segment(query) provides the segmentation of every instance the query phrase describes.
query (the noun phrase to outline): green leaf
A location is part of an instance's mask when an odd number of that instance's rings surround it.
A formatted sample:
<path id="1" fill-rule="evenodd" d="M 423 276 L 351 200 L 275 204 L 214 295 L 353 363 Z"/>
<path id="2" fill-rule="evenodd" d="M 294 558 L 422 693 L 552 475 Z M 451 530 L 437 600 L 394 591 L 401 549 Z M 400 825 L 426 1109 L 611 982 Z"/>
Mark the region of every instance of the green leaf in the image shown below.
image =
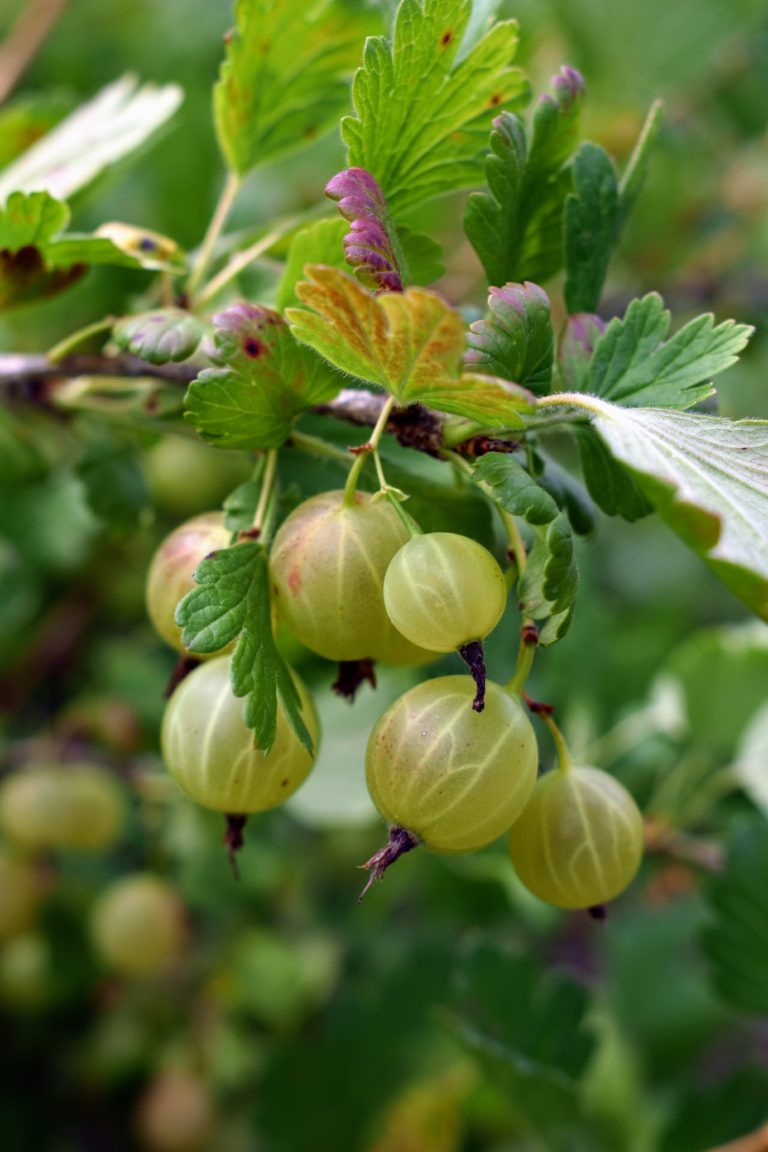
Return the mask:
<path id="1" fill-rule="evenodd" d="M 765 1102 L 768 1097 L 768 1078 L 763 1061 L 745 1045 L 745 1053 L 739 1053 L 739 1060 L 750 1061 L 741 1067 L 724 1069 L 717 1079 L 707 1083 L 706 1091 L 702 1091 L 702 1080 L 693 1068 L 687 1077 L 681 1102 L 679 1087 L 677 1092 L 678 1102 L 669 1124 L 665 1126 L 659 1152 L 703 1152 L 720 1148 L 737 1152 L 740 1146 L 746 1152 L 753 1143 L 752 1134 L 764 1124 L 767 1112 Z"/>
<path id="2" fill-rule="evenodd" d="M 468 339 L 469 350 L 465 358 L 467 367 L 523 385 L 534 392 L 545 393 L 550 391 L 552 382 L 553 350 L 553 337 L 549 300 L 545 292 L 535 284 L 507 284 L 502 288 L 491 288 L 488 300 L 490 317 L 471 324 Z"/>
<path id="3" fill-rule="evenodd" d="M 73 234 L 61 234 L 70 216 L 68 207 L 45 192 L 24 193 L 16 191 L 10 195 L 4 208 L 0 210 L 0 311 L 60 292 L 81 278 L 90 264 L 109 264 L 137 268 L 169 267 L 165 261 L 159 263 L 155 254 L 126 251 L 106 236 Z"/>
<path id="4" fill-rule="evenodd" d="M 429 236 L 413 231 L 405 225 L 399 225 L 398 230 L 398 238 L 406 260 L 412 282 L 417 285 L 428 285 L 441 278 L 445 272 L 442 247 Z"/>
<path id="5" fill-rule="evenodd" d="M 348 229 L 345 220 L 334 218 L 319 221 L 301 229 L 294 236 L 289 247 L 284 270 L 277 289 L 276 298 L 276 308 L 282 312 L 288 307 L 298 305 L 300 301 L 296 293 L 296 286 L 304 277 L 304 270 L 307 264 L 318 264 L 343 269 L 347 266 L 342 242 Z"/>
<path id="6" fill-rule="evenodd" d="M 497 23 L 463 56 L 459 52 L 472 8 L 469 0 L 402 0 L 397 10 L 392 39 L 380 36 L 367 39 L 362 66 L 356 73 L 353 85 L 354 116 L 342 120 L 342 135 L 348 147 L 349 164 L 366 169 L 377 180 L 396 220 L 427 199 L 476 184 L 482 170 L 483 153 L 492 114 L 503 106 L 522 105 L 529 93 L 521 70 L 511 67 L 517 45 L 516 23 L 509 21 Z"/>
<path id="7" fill-rule="evenodd" d="M 194 354 L 206 332 L 205 323 L 187 311 L 175 308 L 166 308 L 127 317 L 115 323 L 112 334 L 114 341 L 120 349 L 153 364 L 161 364 L 184 361 Z"/>
<path id="8" fill-rule="evenodd" d="M 214 317 L 215 359 L 219 367 L 204 370 L 190 386 L 185 403 L 186 419 L 195 426 L 204 439 L 220 447 L 251 449 L 277 447 L 286 440 L 296 419 L 309 408 L 333 397 L 341 386 L 340 378 L 317 356 L 297 343 L 287 325 L 278 314 L 268 309 L 240 303 Z"/>
<path id="9" fill-rule="evenodd" d="M 461 1042 L 479 1059 L 490 1076 L 515 1102 L 516 1108 L 542 1133 L 568 1127 L 580 1119 L 580 1079 L 592 1054 L 595 1043 L 586 1023 L 590 1001 L 584 988 L 564 972 L 543 967 L 531 953 L 473 936 L 460 949 L 455 980 L 456 1031 Z"/>
<path id="10" fill-rule="evenodd" d="M 508 454 L 490 452 L 481 457 L 474 469 L 475 480 L 489 487 L 492 498 L 511 515 L 520 516 L 532 527 L 546 526 L 556 519 L 560 510 L 552 496 L 542 488 L 514 457 Z"/>
<path id="11" fill-rule="evenodd" d="M 616 460 L 592 425 L 577 428 L 577 442 L 579 450 L 583 477 L 590 494 L 602 511 L 611 516 L 617 515 L 631 523 L 650 514 L 653 510 L 653 504 L 647 499 L 636 478 Z"/>
<path id="12" fill-rule="evenodd" d="M 744 733 L 732 769 L 743 789 L 763 815 L 768 817 L 768 705 L 764 705 L 756 714 Z"/>
<path id="13" fill-rule="evenodd" d="M 175 619 L 183 631 L 183 642 L 190 651 L 205 654 L 216 652 L 237 640 L 231 667 L 232 686 L 236 696 L 245 698 L 244 717 L 247 726 L 254 731 L 255 745 L 267 753 L 275 741 L 278 696 L 295 733 L 310 753 L 313 749 L 311 737 L 301 716 L 301 703 L 288 667 L 276 648 L 272 633 L 267 551 L 260 542 L 244 541 L 229 548 L 220 550 L 203 560 L 194 573 L 197 586 L 179 603 Z"/>
<path id="14" fill-rule="evenodd" d="M 141 146 L 173 115 L 183 99 L 182 90 L 175 85 L 156 86 L 149 84 L 141 86 L 135 76 L 127 75 L 102 90 L 91 100 L 70 114 L 0 174 L 0 204 L 16 191 L 28 192 L 45 191 L 64 201 L 91 183 L 101 172 Z"/>
<path id="15" fill-rule="evenodd" d="M 768 872 L 768 822 L 761 816 L 736 825 L 729 838 L 725 868 L 710 883 L 707 890 L 708 903 L 713 914 L 713 923 L 705 928 L 702 937 L 704 950 L 710 962 L 715 989 L 730 1005 L 744 1012 L 768 1015 L 768 892 L 764 880 Z"/>
<path id="16" fill-rule="evenodd" d="M 348 75 L 354 65 L 365 25 L 350 8 L 334 0 L 319 0 L 308 9 L 289 0 L 237 0 L 235 7 L 235 28 L 228 34 L 226 55 L 214 93 L 214 114 L 219 143 L 228 166 L 241 177 L 257 165 L 306 144 L 329 130 L 348 106 L 349 94 Z"/>
<path id="17" fill-rule="evenodd" d="M 596 345 L 606 328 L 606 323 L 598 315 L 590 313 L 578 313 L 568 317 L 560 336 L 557 355 L 557 366 L 563 389 L 569 391 L 587 391 L 585 385 L 591 359 Z"/>
<path id="18" fill-rule="evenodd" d="M 89 506 L 96 516 L 118 533 L 125 534 L 136 530 L 145 511 L 150 505 L 150 496 L 135 444 L 106 430 L 101 435 L 99 441 L 90 446 L 78 463 L 76 471 L 84 486 Z"/>
<path id="19" fill-rule="evenodd" d="M 698 316 L 667 340 L 671 316 L 657 292 L 631 302 L 623 318 L 614 318 L 596 344 L 584 384 L 584 391 L 626 405 L 671 407 L 685 409 L 705 399 L 714 392 L 708 380 L 735 363 L 753 331 L 750 326 L 726 321 L 715 327 L 712 314 Z"/>
<path id="20" fill-rule="evenodd" d="M 707 562 L 718 577 L 757 614 L 768 619 L 768 421 L 752 420 L 731 421 L 717 417 L 650 408 L 636 409 L 619 407 L 589 396 L 583 406 L 593 413 L 593 426 L 615 459 L 626 468 L 666 523 Z"/>
<path id="21" fill-rule="evenodd" d="M 534 111 L 531 148 L 528 154 L 523 123 L 517 116 L 505 112 L 494 120 L 486 166 L 487 191 L 470 195 L 464 218 L 465 231 L 484 267 L 489 283 L 499 285 L 511 281 L 543 282 L 559 271 L 563 262 L 563 210 L 565 198 L 572 188 L 572 177 L 567 162 L 575 145 L 584 89 L 580 74 L 566 67 L 552 81 L 554 93 L 541 96 Z"/>
<path id="22" fill-rule="evenodd" d="M 490 488 L 492 498 L 511 515 L 520 516 L 533 528 L 534 535 L 525 570 L 518 583 L 517 595 L 522 613 L 539 622 L 539 643 L 544 646 L 554 643 L 564 635 L 571 622 L 578 585 L 578 575 L 571 532 L 566 518 L 551 495 L 543 489 L 510 454 L 488 453 L 475 465 L 474 478 Z"/>
<path id="23" fill-rule="evenodd" d="M 564 238 L 566 279 L 564 293 L 568 313 L 597 312 L 608 264 L 619 235 L 621 219 L 619 187 L 614 167 L 604 149 L 586 141 L 576 153 L 573 164 L 574 192 L 566 198 L 564 217 Z"/>
<path id="24" fill-rule="evenodd" d="M 493 428 L 522 426 L 521 412 L 530 411 L 534 397 L 516 385 L 491 377 L 462 372 L 465 343 L 464 320 L 439 295 L 414 287 L 403 293 L 372 294 L 345 272 L 313 265 L 306 270 L 309 279 L 298 286 L 298 296 L 312 310 L 288 309 L 286 313 L 296 337 L 343 371 L 389 391 L 402 406 L 417 403 L 465 417 Z"/>

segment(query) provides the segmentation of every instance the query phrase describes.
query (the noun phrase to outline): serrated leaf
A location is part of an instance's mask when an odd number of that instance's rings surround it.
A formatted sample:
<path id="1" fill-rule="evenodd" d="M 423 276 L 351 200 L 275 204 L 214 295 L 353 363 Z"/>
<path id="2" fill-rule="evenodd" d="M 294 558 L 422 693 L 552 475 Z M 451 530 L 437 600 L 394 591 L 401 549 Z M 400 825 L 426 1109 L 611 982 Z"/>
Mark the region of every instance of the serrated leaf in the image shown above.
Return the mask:
<path id="1" fill-rule="evenodd" d="M 565 198 L 573 185 L 567 162 L 575 145 L 584 88 L 581 76 L 574 69 L 564 68 L 552 81 L 553 94 L 544 94 L 538 101 L 533 115 L 531 148 L 528 153 L 524 124 L 517 116 L 505 112 L 494 120 L 490 138 L 491 151 L 486 160 L 486 182 L 488 191 L 471 194 L 464 216 L 465 231 L 484 267 L 489 283 L 497 285 L 510 281 L 544 282 L 563 266 L 563 210 Z"/>
<path id="2" fill-rule="evenodd" d="M 593 426 L 616 460 L 628 469 L 642 491 L 668 525 L 707 562 L 718 577 L 757 614 L 768 619 L 768 421 L 754 420 L 731 421 L 718 417 L 656 409 L 623 408 L 589 396 L 583 406 L 593 413 Z"/>
<path id="3" fill-rule="evenodd" d="M 296 286 L 304 277 L 304 270 L 307 264 L 318 264 L 343 269 L 346 265 L 343 246 L 343 240 L 347 230 L 344 220 L 333 218 L 319 221 L 303 228 L 295 234 L 289 247 L 284 270 L 276 294 L 276 308 L 282 312 L 288 307 L 298 305 L 300 301 L 296 293 Z"/>
<path id="4" fill-rule="evenodd" d="M 405 225 L 399 225 L 398 235 L 409 271 L 411 282 L 417 285 L 424 286 L 438 280 L 444 275 L 443 250 L 440 244 L 427 235 L 413 231 Z"/>
<path id="5" fill-rule="evenodd" d="M 568 313 L 597 312 L 603 285 L 611 255 L 618 239 L 621 221 L 619 187 L 615 170 L 605 150 L 594 144 L 585 141 L 576 153 L 573 163 L 574 192 L 566 198 L 564 214 L 564 244 L 566 277 L 564 295 Z"/>
<path id="6" fill-rule="evenodd" d="M 562 512 L 550 524 L 535 528 L 533 545 L 529 551 L 525 570 L 518 584 L 517 594 L 521 612 L 536 621 L 544 621 L 538 629 L 538 642 L 540 646 L 549 646 L 564 636 L 572 620 L 578 584 L 578 574 L 571 531 L 567 519 Z"/>
<path id="7" fill-rule="evenodd" d="M 613 319 L 596 345 L 584 382 L 584 391 L 621 404 L 650 407 L 659 406 L 685 409 L 710 396 L 713 390 L 708 380 L 735 363 L 753 331 L 750 326 L 726 321 L 715 327 L 713 315 L 705 314 L 691 321 L 667 340 L 671 317 L 657 292 L 631 302 L 623 318 Z"/>
<path id="8" fill-rule="evenodd" d="M 567 520 L 550 494 L 544 490 L 516 460 L 508 454 L 488 453 L 475 465 L 474 478 L 489 487 L 492 498 L 510 514 L 522 517 L 534 530 L 533 544 L 528 555 L 525 569 L 518 583 L 517 595 L 521 613 L 541 623 L 539 627 L 539 643 L 543 646 L 554 643 L 564 635 L 570 625 L 578 586 L 578 575 L 571 533 Z"/>
<path id="9" fill-rule="evenodd" d="M 349 7 L 334 0 L 319 0 L 309 8 L 296 5 L 292 0 L 236 0 L 234 29 L 227 36 L 226 56 L 214 92 L 214 114 L 219 143 L 228 166 L 241 177 L 257 165 L 313 140 L 328 130 L 348 106 L 349 94 L 348 74 L 354 66 L 365 26 Z"/>
<path id="10" fill-rule="evenodd" d="M 64 201 L 89 184 L 104 170 L 135 150 L 164 125 L 177 109 L 183 97 L 181 89 L 175 85 L 156 86 L 149 84 L 141 85 L 135 76 L 128 75 L 103 89 L 91 100 L 69 115 L 0 174 L 0 202 L 4 201 L 14 192 L 46 191 Z"/>
<path id="11" fill-rule="evenodd" d="M 195 571 L 196 586 L 177 606 L 176 621 L 183 630 L 182 640 L 192 653 L 208 654 L 216 652 L 237 640 L 231 664 L 232 687 L 236 696 L 245 698 L 244 717 L 247 726 L 253 730 L 255 745 L 267 753 L 275 741 L 278 696 L 293 730 L 308 752 L 313 752 L 312 740 L 302 717 L 300 700 L 288 667 L 276 648 L 272 632 L 267 552 L 263 545 L 255 541 L 244 541 L 229 548 L 220 550 L 203 560 Z"/>
<path id="12" fill-rule="evenodd" d="M 518 284 L 509 283 L 502 288 L 491 288 L 488 297 L 489 317 L 471 324 L 468 337 L 469 350 L 465 358 L 466 365 L 474 370 L 519 383 L 534 392 L 545 393 L 551 390 L 553 358 L 553 336 L 549 300 L 544 290 L 532 283 Z"/>
<path id="13" fill-rule="evenodd" d="M 488 486 L 493 499 L 510 514 L 522 517 L 529 524 L 536 527 L 549 524 L 558 516 L 560 510 L 552 496 L 546 492 L 515 458 L 507 454 L 491 452 L 481 457 L 474 469 L 474 479 Z"/>
<path id="14" fill-rule="evenodd" d="M 454 1001 L 457 1037 L 479 1058 L 493 1080 L 514 1097 L 516 1105 L 541 1134 L 556 1131 L 577 1121 L 580 1115 L 579 1080 L 595 1047 L 586 1023 L 589 1001 L 585 990 L 564 972 L 551 969 L 543 971 L 531 954 L 475 936 L 461 947 L 455 978 Z"/>
<path id="15" fill-rule="evenodd" d="M 182 309 L 168 308 L 126 317 L 115 324 L 112 335 L 118 348 L 152 364 L 161 364 L 184 361 L 194 354 L 206 332 L 206 325 L 197 317 Z"/>
<path id="16" fill-rule="evenodd" d="M 733 1007 L 745 1012 L 768 1015 L 768 893 L 764 880 L 768 872 L 768 822 L 760 816 L 736 825 L 729 838 L 725 867 L 707 886 L 707 900 L 713 915 L 713 923 L 704 930 L 702 940 L 704 950 L 709 959 L 716 991 Z"/>
<path id="17" fill-rule="evenodd" d="M 215 359 L 219 367 L 203 370 L 189 387 L 185 403 L 185 416 L 204 439 L 221 447 L 250 449 L 277 447 L 286 440 L 296 419 L 306 410 L 333 397 L 341 386 L 341 379 L 314 353 L 297 343 L 287 325 L 278 314 L 268 309 L 240 303 L 214 317 Z"/>
<path id="18" fill-rule="evenodd" d="M 354 269 L 357 279 L 372 291 L 402 291 L 409 280 L 397 232 L 381 188 L 371 174 L 364 169 L 352 167 L 340 172 L 327 183 L 324 194 L 334 200 L 341 215 L 352 226 L 343 241 L 346 261 Z"/>
<path id="19" fill-rule="evenodd" d="M 537 483 L 553 497 L 558 505 L 566 514 L 573 530 L 580 535 L 588 535 L 594 530 L 596 519 L 596 507 L 581 482 L 539 447 L 536 452 L 542 469 L 536 473 Z"/>
<path id="20" fill-rule="evenodd" d="M 103 432 L 98 442 L 90 446 L 78 463 L 76 471 L 84 486 L 89 506 L 96 516 L 118 533 L 128 533 L 136 529 L 144 512 L 150 505 L 150 495 L 135 445 L 129 441 L 108 432 Z"/>
<path id="21" fill-rule="evenodd" d="M 413 287 L 402 293 L 383 293 L 375 297 L 349 275 L 330 268 L 311 266 L 306 269 L 309 279 L 298 286 L 297 293 L 308 309 L 288 309 L 286 313 L 296 337 L 344 372 L 388 390 L 401 405 L 419 403 L 477 421 L 490 427 L 522 427 L 522 412 L 531 410 L 533 396 L 516 385 L 491 377 L 462 372 L 465 343 L 464 320 L 439 295 Z"/>
<path id="22" fill-rule="evenodd" d="M 471 0 L 402 0 L 397 10 L 392 39 L 380 36 L 367 39 L 362 66 L 353 81 L 354 116 L 342 120 L 342 135 L 348 147 L 349 164 L 368 170 L 378 181 L 396 220 L 424 201 L 441 194 L 471 186 L 479 179 L 491 115 L 501 107 L 520 105 L 528 98 L 527 84 L 520 70 L 512 67 L 517 45 L 516 25 L 511 20 L 495 24 L 464 56 L 458 54 L 471 12 Z"/>

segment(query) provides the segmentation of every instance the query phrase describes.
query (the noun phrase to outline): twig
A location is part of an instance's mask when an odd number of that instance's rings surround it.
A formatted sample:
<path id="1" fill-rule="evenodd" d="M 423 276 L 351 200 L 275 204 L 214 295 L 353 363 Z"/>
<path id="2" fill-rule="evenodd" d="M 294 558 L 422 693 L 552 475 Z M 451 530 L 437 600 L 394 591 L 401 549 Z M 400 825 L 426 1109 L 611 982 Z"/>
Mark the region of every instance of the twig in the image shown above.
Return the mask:
<path id="1" fill-rule="evenodd" d="M 10 34 L 0 47 L 0 104 L 10 95 L 39 50 L 65 8 L 68 0 L 31 0 L 22 10 Z"/>

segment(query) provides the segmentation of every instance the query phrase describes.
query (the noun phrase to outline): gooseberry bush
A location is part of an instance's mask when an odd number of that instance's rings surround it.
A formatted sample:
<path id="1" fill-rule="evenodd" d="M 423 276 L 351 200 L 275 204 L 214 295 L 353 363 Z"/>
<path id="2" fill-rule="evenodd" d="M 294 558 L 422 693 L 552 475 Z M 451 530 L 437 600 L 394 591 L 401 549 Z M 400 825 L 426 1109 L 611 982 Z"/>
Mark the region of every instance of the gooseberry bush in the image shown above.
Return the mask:
<path id="1" fill-rule="evenodd" d="M 394 11 L 324 0 L 307 13 L 291 0 L 237 0 L 212 104 L 222 168 L 218 203 L 193 247 L 137 221 L 100 219 L 89 231 L 68 229 L 86 192 L 97 207 L 100 186 L 173 129 L 183 92 L 120 78 L 79 108 L 38 120 L 32 105 L 10 113 L 22 118 L 0 174 L 0 310 L 57 308 L 92 270 L 133 278 L 117 309 L 86 308 L 57 340 L 0 355 L 1 549 L 11 641 L 36 633 L 30 656 L 57 668 L 59 633 L 75 652 L 95 611 L 122 619 L 121 585 L 136 584 L 157 641 L 114 680 L 134 699 L 146 683 L 149 742 L 120 703 L 59 685 L 33 714 L 42 731 L 29 739 L 14 716 L 29 665 L 9 657 L 4 775 L 0 782 L 0 942 L 0 983 L 41 1004 L 53 969 L 40 918 L 71 858 L 126 857 L 94 894 L 82 920 L 93 967 L 117 982 L 165 981 L 192 971 L 194 879 L 174 885 L 172 857 L 195 839 L 192 802 L 215 819 L 236 876 L 265 851 L 271 809 L 300 813 L 309 786 L 345 824 L 348 792 L 386 825 L 378 848 L 354 841 L 363 881 L 348 859 L 350 916 L 381 900 L 388 938 L 431 866 L 450 884 L 489 883 L 509 894 L 520 934 L 475 936 L 427 951 L 452 1035 L 463 1051 L 458 1078 L 433 1093 L 460 1111 L 478 1086 L 478 1066 L 516 1097 L 511 1127 L 475 1104 L 474 1121 L 494 1149 L 544 1147 L 567 1127 L 576 1149 L 620 1147 L 616 1115 L 595 1105 L 613 1060 L 631 1062 L 607 1011 L 580 978 L 527 956 L 545 932 L 571 934 L 577 961 L 626 905 L 628 922 L 704 877 L 709 921 L 698 937 L 712 987 L 732 1011 L 768 1012 L 765 785 L 768 586 L 768 420 L 718 415 L 712 380 L 738 363 L 754 328 L 708 313 L 673 317 L 658 291 L 621 288 L 622 243 L 664 137 L 664 107 L 654 102 L 631 142 L 615 150 L 582 137 L 589 79 L 567 64 L 538 88 L 517 62 L 518 24 L 471 0 L 401 0 Z M 723 593 L 725 622 L 653 657 L 656 678 L 635 689 L 600 732 L 600 707 L 577 714 L 573 681 L 587 694 L 600 649 L 623 641 L 601 622 L 601 533 L 624 521 L 622 542 L 641 553 L 653 517 L 669 532 L 672 576 L 686 549 Z M 202 1117 L 180 1151 L 207 1148 L 216 1124 L 197 1064 L 158 1066 L 137 1108 L 141 1146 L 162 1149 L 166 1107 Z M 253 1013 L 286 1034 L 334 985 L 325 944 L 307 937 L 307 971 L 284 944 L 274 963 L 295 974 L 294 999 L 267 989 Z M 681 1138 L 692 1108 L 684 1091 L 642 1147 L 695 1152 L 767 1119 L 746 1106 L 698 1142 Z M 42 625 L 44 596 L 65 582 L 71 522 L 93 550 L 51 636 Z M 290 1136 L 264 1147 L 415 1148 L 419 1142 L 364 1143 L 355 1122 L 312 1145 Z M 260 188 L 288 187 L 298 170 L 309 187 L 280 214 L 248 216 Z M 206 911 L 239 905 L 222 853 L 205 864 L 226 876 Z M 333 774 L 323 775 L 326 715 L 334 716 Z M 187 812 L 158 840 L 159 812 Z M 30 582 L 29 557 L 37 558 L 50 586 Z M 538 1144 L 502 1142 L 532 1130 Z M 406 853 L 385 887 L 374 884 Z"/>

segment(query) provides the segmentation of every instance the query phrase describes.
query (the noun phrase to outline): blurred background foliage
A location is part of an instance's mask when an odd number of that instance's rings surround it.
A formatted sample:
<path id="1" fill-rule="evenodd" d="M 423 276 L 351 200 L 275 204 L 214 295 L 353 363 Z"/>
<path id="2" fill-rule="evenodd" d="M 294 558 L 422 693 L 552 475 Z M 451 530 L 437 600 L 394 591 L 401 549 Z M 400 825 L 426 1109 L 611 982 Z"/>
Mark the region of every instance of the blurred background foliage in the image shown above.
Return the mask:
<path id="1" fill-rule="evenodd" d="M 540 905 L 516 883 L 501 843 L 471 858 L 409 857 L 359 906 L 360 865 L 383 836 L 360 777 L 371 722 L 419 675 L 411 670 L 382 671 L 376 694 L 365 688 L 352 708 L 331 694 L 329 666 L 292 646 L 291 655 L 315 690 L 325 733 L 316 773 L 284 810 L 251 820 L 236 884 L 221 847 L 220 820 L 186 802 L 163 771 L 157 743 L 164 688 L 175 661 L 151 632 L 143 610 L 143 576 L 156 543 L 182 519 L 216 505 L 250 472 L 245 457 L 215 452 L 184 435 L 143 434 L 137 470 L 135 434 L 94 419 L 56 420 L 29 412 L 26 433 L 0 454 L 0 745 L 5 773 L 32 762 L 88 760 L 110 769 L 128 813 L 118 844 L 102 854 L 31 853 L 0 846 L 0 1147 L 11 1152 L 493 1152 L 703 1152 L 768 1122 L 768 715 L 768 628 L 745 620 L 742 608 L 655 518 L 632 525 L 604 520 L 581 548 L 582 583 L 574 625 L 565 640 L 538 660 L 531 693 L 555 703 L 569 739 L 585 760 L 616 772 L 644 805 L 657 833 L 640 878 L 601 924 Z M 636 294 L 659 289 L 680 324 L 703 309 L 757 325 L 743 362 L 723 377 L 718 394 L 724 414 L 768 416 L 768 152 L 768 10 L 762 0 L 615 0 L 522 0 L 504 9 L 522 24 L 522 60 L 538 93 L 563 62 L 581 69 L 588 87 L 586 134 L 625 160 L 652 98 L 665 99 L 666 121 L 648 182 L 611 273 L 602 311 L 618 314 Z M 118 219 L 167 233 L 188 249 L 199 243 L 224 179 L 211 124 L 210 97 L 231 15 L 229 0 L 72 1 L 7 105 L 35 133 L 126 71 L 184 87 L 185 103 L 159 141 L 73 202 L 75 228 Z M 183 912 L 184 944 L 155 976 L 122 976 L 99 955 L 90 933 L 96 902 L 120 876 L 146 871 L 167 880 Z M 39 351 L 92 320 L 133 309 L 148 285 L 147 273 L 100 268 L 55 301 L 10 312 L 0 321 L 2 350 Z M 273 216 L 318 203 L 325 182 L 344 162 L 335 136 L 258 172 L 239 198 L 229 229 L 246 237 Z M 434 520 L 493 542 L 493 526 L 473 501 L 457 504 L 439 465 L 389 446 L 390 473 Z M 455 303 L 482 305 L 482 278 L 452 199 L 427 216 L 448 254 L 442 289 Z M 82 443 L 93 467 L 126 449 L 123 483 L 136 515 L 105 530 L 83 496 Z M 341 472 L 285 453 L 284 478 L 307 494 L 340 484 Z M 517 624 L 513 610 L 487 646 L 493 677 L 511 674 Z M 313 417 L 304 424 L 343 445 L 360 441 L 360 433 Z M 267 265 L 241 277 L 241 293 L 270 281 Z M 0 35 L 18 13 L 17 0 L 0 0 Z M 10 129 L 0 136 L 3 163 L 20 147 Z M 382 12 L 370 7 L 371 30 L 381 26 Z"/>

